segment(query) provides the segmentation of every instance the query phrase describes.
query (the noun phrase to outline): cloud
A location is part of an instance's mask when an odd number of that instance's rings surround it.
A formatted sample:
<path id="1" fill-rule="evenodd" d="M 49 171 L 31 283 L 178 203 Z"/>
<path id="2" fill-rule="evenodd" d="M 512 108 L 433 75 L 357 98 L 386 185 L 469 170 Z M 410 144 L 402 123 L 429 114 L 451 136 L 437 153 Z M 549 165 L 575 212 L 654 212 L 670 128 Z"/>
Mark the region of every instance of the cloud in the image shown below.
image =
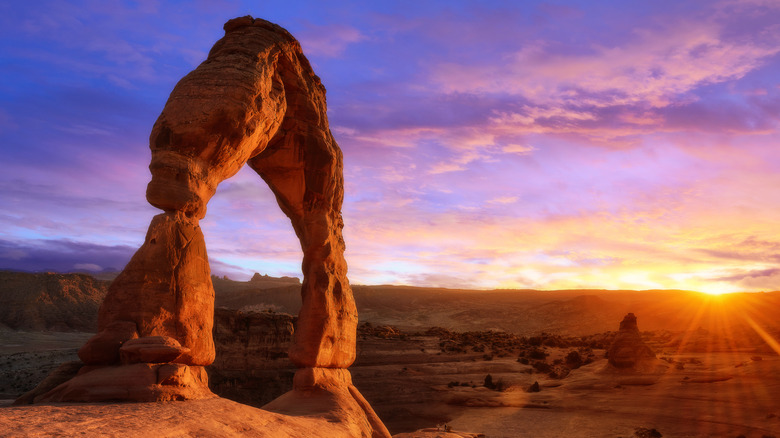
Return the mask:
<path id="1" fill-rule="evenodd" d="M 445 173 L 461 171 L 466 169 L 465 164 L 468 163 L 445 162 L 436 163 L 431 166 L 428 172 L 429 174 L 436 175 Z"/>
<path id="2" fill-rule="evenodd" d="M 475 283 L 469 279 L 454 275 L 432 274 L 412 274 L 407 276 L 403 276 L 398 284 L 416 285 L 421 284 L 429 285 L 429 287 L 435 287 L 455 289 L 471 289 L 476 287 Z"/>
<path id="3" fill-rule="evenodd" d="M 134 194 L 124 194 L 122 185 L 88 172 L 72 172 L 68 169 L 58 178 L 53 177 L 58 174 L 42 169 L 28 171 L 24 179 L 0 180 L 0 205 L 3 211 L 0 215 L 0 238 L 19 239 L 12 236 L 20 236 L 58 240 L 65 238 L 90 241 L 112 241 L 127 244 L 141 241 L 152 215 L 158 212 L 145 201 L 143 191 L 138 189 Z M 18 172 L 26 169 L 18 166 L 10 172 Z M 122 172 L 118 171 L 116 177 L 121 178 Z"/>
<path id="4" fill-rule="evenodd" d="M 489 204 L 512 204 L 518 201 L 520 199 L 516 196 L 506 196 L 504 197 L 500 197 L 491 199 L 486 202 Z"/>
<path id="5" fill-rule="evenodd" d="M 136 249 L 125 245 L 104 245 L 68 240 L 35 240 L 31 239 L 21 242 L 6 240 L 0 240 L 0 268 L 13 270 L 69 272 L 75 270 L 89 270 L 93 271 L 108 270 L 120 270 L 125 266 Z"/>
<path id="6" fill-rule="evenodd" d="M 501 62 L 490 61 L 473 56 L 464 60 L 443 60 L 430 70 L 429 82 L 441 92 L 480 96 L 513 95 L 522 102 L 516 106 L 494 107 L 490 123 L 482 123 L 487 133 L 568 135 L 590 144 L 633 146 L 642 144 L 639 136 L 660 131 L 693 129 L 743 132 L 774 129 L 778 111 L 773 106 L 739 99 L 714 97 L 708 88 L 733 83 L 771 63 L 780 49 L 780 33 L 767 22 L 757 23 L 756 28 L 736 34 L 732 29 L 732 17 L 719 17 L 717 9 L 705 10 L 700 17 L 679 17 L 659 25 L 659 20 L 643 19 L 626 37 L 597 40 L 583 38 L 581 42 L 560 41 L 554 36 L 544 39 L 520 40 L 513 51 L 504 43 Z"/>
<path id="7" fill-rule="evenodd" d="M 755 236 L 749 236 L 743 240 L 734 242 L 736 236 L 723 236 L 715 248 L 705 248 L 698 250 L 709 256 L 721 259 L 728 260 L 748 262 L 780 262 L 780 242 L 757 239 Z"/>
<path id="8" fill-rule="evenodd" d="M 733 270 L 728 275 L 712 278 L 711 281 L 716 282 L 723 282 L 733 284 L 744 290 L 756 290 L 769 291 L 780 290 L 780 268 L 772 268 L 747 270 Z"/>
<path id="9" fill-rule="evenodd" d="M 211 270 L 211 274 L 220 277 L 227 277 L 233 280 L 240 281 L 247 281 L 255 273 L 243 267 L 224 262 L 210 258 L 209 263 Z"/>
<path id="10" fill-rule="evenodd" d="M 523 155 L 527 155 L 531 153 L 537 149 L 533 147 L 525 145 L 513 144 L 508 144 L 501 149 L 505 153 L 509 153 Z"/>
<path id="11" fill-rule="evenodd" d="M 348 25 L 318 25 L 310 23 L 299 32 L 297 36 L 306 54 L 314 57 L 337 58 L 343 55 L 344 51 L 351 45 L 366 40 L 367 36 L 357 29 Z"/>
<path id="12" fill-rule="evenodd" d="M 596 45 L 582 49 L 579 53 L 557 53 L 550 44 L 542 40 L 528 43 L 521 49 L 508 56 L 506 68 L 489 74 L 482 67 L 456 64 L 442 64 L 434 74 L 434 81 L 447 91 L 467 92 L 507 92 L 523 96 L 537 104 L 558 106 L 570 103 L 595 107 L 611 106 L 641 103 L 650 107 L 664 107 L 678 101 L 679 97 L 700 86 L 739 78 L 761 65 L 764 59 L 779 52 L 777 45 L 747 41 L 730 41 L 720 37 L 720 27 L 713 23 L 675 21 L 659 29 L 643 28 L 636 29 L 634 39 L 617 46 Z M 574 119 L 592 117 L 584 113 L 567 116 Z"/>

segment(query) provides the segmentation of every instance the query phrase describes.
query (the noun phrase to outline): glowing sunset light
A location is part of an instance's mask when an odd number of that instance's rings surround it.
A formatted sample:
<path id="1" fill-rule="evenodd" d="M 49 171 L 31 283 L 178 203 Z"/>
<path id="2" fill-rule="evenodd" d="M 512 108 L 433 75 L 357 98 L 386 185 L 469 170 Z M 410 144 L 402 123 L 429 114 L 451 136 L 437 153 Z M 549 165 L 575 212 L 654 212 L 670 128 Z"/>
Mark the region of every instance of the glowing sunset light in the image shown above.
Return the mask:
<path id="1" fill-rule="evenodd" d="M 176 81 L 203 60 L 228 18 L 249 14 L 279 23 L 297 37 L 328 90 L 329 121 L 344 153 L 346 190 L 343 213 L 351 282 L 358 284 L 402 284 L 459 288 L 616 289 L 680 289 L 715 294 L 780 290 L 780 149 L 777 144 L 780 109 L 780 31 L 780 3 L 736 0 L 665 2 L 542 2 L 369 2 L 330 4 L 302 0 L 271 5 L 239 0 L 195 3 L 119 1 L 105 6 L 90 2 L 34 1 L 0 5 L 2 43 L 0 133 L 3 155 L 0 176 L 0 268 L 56 271 L 121 269 L 142 240 L 150 217 L 157 212 L 143 198 L 149 175 L 148 133 Z M 301 252 L 289 222 L 275 205 L 274 195 L 246 168 L 220 186 L 203 223 L 213 273 L 246 281 L 254 272 L 300 277 Z"/>

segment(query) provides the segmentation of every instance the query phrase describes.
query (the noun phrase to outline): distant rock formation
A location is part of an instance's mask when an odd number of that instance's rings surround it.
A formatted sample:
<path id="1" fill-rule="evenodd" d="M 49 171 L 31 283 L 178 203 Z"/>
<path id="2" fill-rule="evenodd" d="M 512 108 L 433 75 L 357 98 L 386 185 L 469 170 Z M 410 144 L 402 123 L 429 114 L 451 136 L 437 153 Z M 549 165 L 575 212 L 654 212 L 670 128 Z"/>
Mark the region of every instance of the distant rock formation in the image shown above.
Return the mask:
<path id="1" fill-rule="evenodd" d="M 638 328 L 636 316 L 632 313 L 628 313 L 620 323 L 618 334 L 607 352 L 608 358 L 608 363 L 614 367 L 623 369 L 635 367 L 641 361 L 655 358 L 655 354 L 650 347 L 646 345 L 642 339 Z"/>
<path id="2" fill-rule="evenodd" d="M 209 385 L 213 392 L 223 397 L 254 406 L 260 407 L 291 389 L 295 368 L 287 354 L 293 340 L 295 317 L 284 313 L 254 312 L 246 312 L 218 307 L 215 311 L 214 330 L 214 338 L 216 349 L 216 360 L 206 368 L 209 375 Z"/>
<path id="3" fill-rule="evenodd" d="M 274 361 L 282 359 L 285 366 L 293 366 L 287 356 L 287 351 L 293 342 L 295 317 L 282 313 L 254 312 L 244 312 L 218 307 L 215 311 L 214 338 L 218 356 L 210 367 L 226 370 L 234 369 L 239 370 L 257 370 L 269 367 Z"/>
<path id="4" fill-rule="evenodd" d="M 254 274 L 250 280 L 250 282 L 255 283 L 272 282 L 286 284 L 301 284 L 299 278 L 286 276 L 280 277 L 272 277 L 266 274 L 262 275 L 258 273 L 254 273 Z"/>
<path id="5" fill-rule="evenodd" d="M 37 331 L 43 330 L 56 331 L 76 331 L 91 332 L 95 329 L 99 305 L 107 293 L 109 282 L 97 280 L 86 274 L 29 273 L 6 271 L 0 271 L 0 309 L 0 327 L 5 326 L 14 330 Z"/>
<path id="6" fill-rule="evenodd" d="M 346 425 L 364 435 L 390 436 L 385 427 L 353 384 L 347 368 L 355 359 L 357 312 L 347 276 L 341 214 L 344 187 L 342 154 L 327 124 L 325 89 L 303 54 L 299 43 L 285 30 L 272 23 L 248 16 L 230 20 L 224 25 L 225 36 L 215 44 L 205 61 L 177 83 L 150 134 L 152 178 L 145 193 L 149 203 L 165 212 L 152 218 L 144 243 L 110 287 L 98 316 L 98 333 L 79 350 L 79 357 L 86 363 L 79 375 L 44 395 L 41 401 L 173 400 L 211 397 L 204 368 L 216 358 L 212 335 L 214 295 L 204 238 L 199 223 L 219 183 L 235 174 L 246 163 L 270 186 L 283 212 L 290 218 L 303 252 L 302 304 L 289 357 L 298 368 L 293 390 L 267 406 L 277 412 L 295 414 L 302 404 L 321 406 L 323 413 L 336 413 Z"/>

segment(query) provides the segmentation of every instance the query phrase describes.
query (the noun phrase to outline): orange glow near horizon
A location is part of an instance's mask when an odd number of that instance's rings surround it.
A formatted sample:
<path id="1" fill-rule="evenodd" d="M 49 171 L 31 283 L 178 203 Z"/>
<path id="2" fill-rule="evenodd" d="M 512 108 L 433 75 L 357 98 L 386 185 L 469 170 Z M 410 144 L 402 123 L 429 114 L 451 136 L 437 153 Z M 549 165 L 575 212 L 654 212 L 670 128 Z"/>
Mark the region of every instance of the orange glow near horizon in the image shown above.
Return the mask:
<path id="1" fill-rule="evenodd" d="M 738 343 L 752 331 L 775 352 L 780 356 L 780 342 L 764 328 L 774 326 L 775 317 L 772 312 L 758 305 L 760 298 L 746 294 L 737 295 L 726 292 L 719 294 L 708 294 L 699 304 L 697 308 L 679 309 L 681 315 L 688 313 L 692 314 L 685 330 L 685 334 L 679 347 L 678 354 L 683 352 L 696 331 L 700 329 L 706 330 L 708 334 L 708 340 L 707 351 L 739 351 Z M 743 331 L 733 331 L 741 326 Z M 721 345 L 714 341 L 720 339 Z"/>
<path id="2" fill-rule="evenodd" d="M 744 316 L 745 320 L 756 333 L 780 356 L 780 342 L 773 337 L 768 333 L 758 324 L 754 320 L 748 316 Z"/>

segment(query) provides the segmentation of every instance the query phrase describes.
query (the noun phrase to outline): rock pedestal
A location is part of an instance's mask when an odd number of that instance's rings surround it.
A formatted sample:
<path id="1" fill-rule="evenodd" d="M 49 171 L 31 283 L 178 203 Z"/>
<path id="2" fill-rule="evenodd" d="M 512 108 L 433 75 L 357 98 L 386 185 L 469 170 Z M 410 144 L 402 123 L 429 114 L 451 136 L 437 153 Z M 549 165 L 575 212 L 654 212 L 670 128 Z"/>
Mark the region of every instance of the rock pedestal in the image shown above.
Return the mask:
<path id="1" fill-rule="evenodd" d="M 296 372 L 293 383 L 293 390 L 265 405 L 263 409 L 282 414 L 293 416 L 319 414 L 324 416 L 333 422 L 341 423 L 351 431 L 350 435 L 377 438 L 390 438 L 389 432 L 369 404 L 352 383 L 351 375 L 347 369 L 314 367 L 316 368 L 301 368 Z M 321 411 L 317 412 L 312 407 L 319 407 Z"/>
<path id="2" fill-rule="evenodd" d="M 49 401 L 167 400 L 211 397 L 203 367 L 214 361 L 212 331 L 214 295 L 204 241 L 198 222 L 205 216 L 207 204 L 220 182 L 234 175 L 246 162 L 268 183 L 284 213 L 289 217 L 303 251 L 302 306 L 289 355 L 299 370 L 290 399 L 324 391 L 330 396 L 315 399 L 327 412 L 351 412 L 362 420 L 375 437 L 390 435 L 354 386 L 346 369 L 355 359 L 357 312 L 346 272 L 341 211 L 344 187 L 342 154 L 328 127 L 325 90 L 293 36 L 277 25 L 247 16 L 228 21 L 224 27 L 226 34 L 214 46 L 204 62 L 177 83 L 150 134 L 152 178 L 145 193 L 149 203 L 165 212 L 153 218 L 143 245 L 112 284 L 99 313 L 98 334 L 83 346 L 78 354 L 86 365 L 77 376 L 42 397 Z"/>

